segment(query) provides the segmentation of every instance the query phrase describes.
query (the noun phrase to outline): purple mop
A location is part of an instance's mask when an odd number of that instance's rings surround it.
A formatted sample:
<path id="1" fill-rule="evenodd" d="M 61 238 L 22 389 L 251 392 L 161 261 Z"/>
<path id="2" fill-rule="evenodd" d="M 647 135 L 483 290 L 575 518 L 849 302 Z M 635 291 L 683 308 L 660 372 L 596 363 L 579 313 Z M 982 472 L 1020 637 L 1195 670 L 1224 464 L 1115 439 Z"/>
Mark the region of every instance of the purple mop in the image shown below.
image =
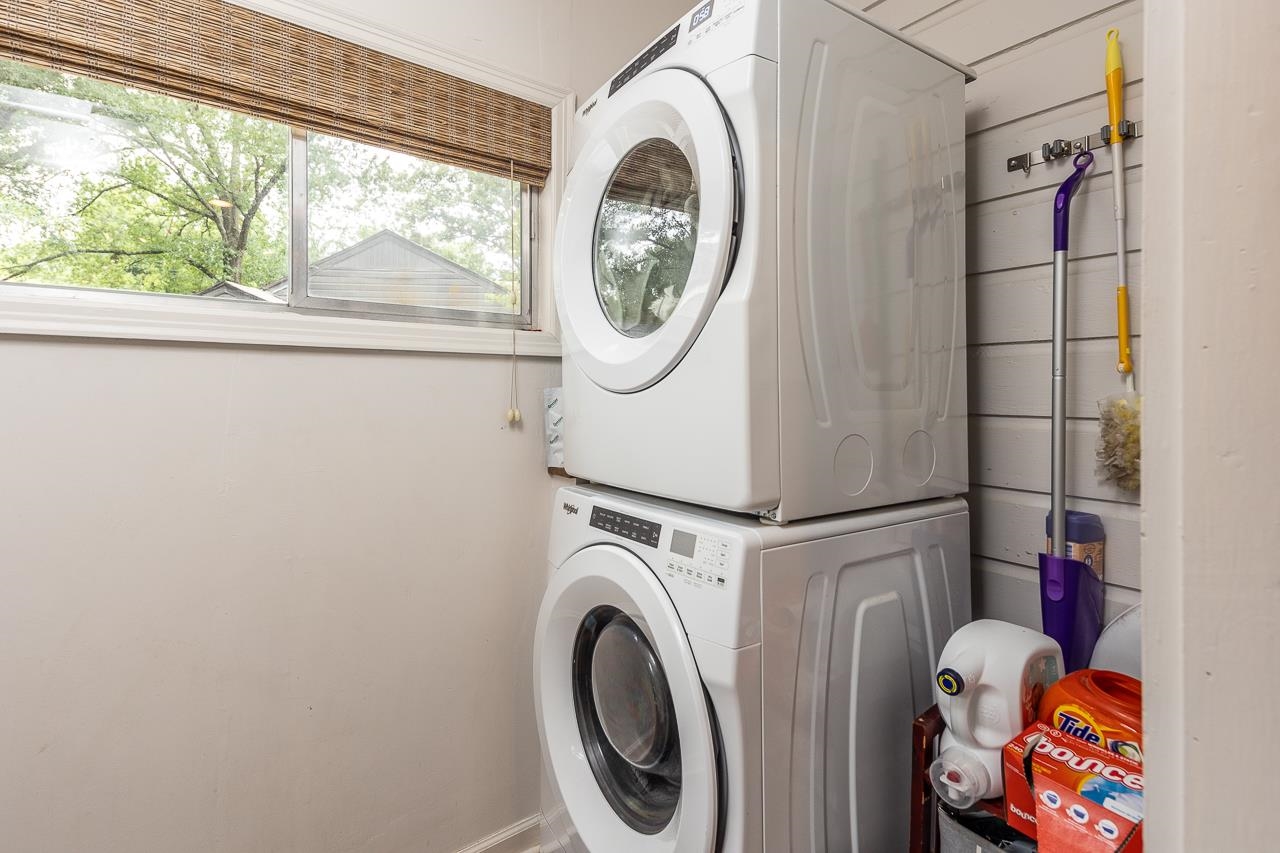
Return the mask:
<path id="1" fill-rule="evenodd" d="M 1044 632 L 1058 641 L 1063 650 L 1065 669 L 1070 672 L 1087 666 L 1101 629 L 1103 596 L 1102 582 L 1089 566 L 1067 557 L 1066 464 L 1066 368 L 1069 210 L 1071 201 L 1094 157 L 1088 151 L 1074 157 L 1075 171 L 1058 187 L 1054 207 L 1052 399 L 1051 554 L 1039 554 L 1042 621 Z"/>

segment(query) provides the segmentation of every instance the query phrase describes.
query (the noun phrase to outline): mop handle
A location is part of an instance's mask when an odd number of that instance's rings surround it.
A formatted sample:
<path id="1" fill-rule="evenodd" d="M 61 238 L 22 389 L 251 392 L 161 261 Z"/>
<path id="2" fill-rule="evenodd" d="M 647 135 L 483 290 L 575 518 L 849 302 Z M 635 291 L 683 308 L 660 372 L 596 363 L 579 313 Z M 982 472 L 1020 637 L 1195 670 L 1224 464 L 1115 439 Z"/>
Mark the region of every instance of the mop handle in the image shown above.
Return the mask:
<path id="1" fill-rule="evenodd" d="M 1130 315 L 1127 288 L 1127 244 L 1125 226 L 1126 221 L 1123 136 L 1119 133 L 1123 117 L 1123 96 L 1124 72 L 1119 41 L 1119 30 L 1114 28 L 1107 31 L 1106 74 L 1106 85 L 1109 121 L 1111 129 L 1110 145 L 1113 161 L 1112 173 L 1117 253 L 1117 287 L 1116 291 L 1118 356 L 1116 369 L 1122 376 L 1130 377 L 1133 370 L 1132 350 L 1130 336 Z"/>
<path id="2" fill-rule="evenodd" d="M 1074 171 L 1058 188 L 1054 202 L 1053 309 L 1051 454 L 1052 460 L 1051 479 L 1052 549 L 1053 556 L 1066 557 L 1066 517 L 1065 494 L 1066 472 L 1066 395 L 1067 373 L 1066 362 L 1068 287 L 1067 273 L 1070 203 L 1094 157 L 1086 150 L 1073 159 Z"/>

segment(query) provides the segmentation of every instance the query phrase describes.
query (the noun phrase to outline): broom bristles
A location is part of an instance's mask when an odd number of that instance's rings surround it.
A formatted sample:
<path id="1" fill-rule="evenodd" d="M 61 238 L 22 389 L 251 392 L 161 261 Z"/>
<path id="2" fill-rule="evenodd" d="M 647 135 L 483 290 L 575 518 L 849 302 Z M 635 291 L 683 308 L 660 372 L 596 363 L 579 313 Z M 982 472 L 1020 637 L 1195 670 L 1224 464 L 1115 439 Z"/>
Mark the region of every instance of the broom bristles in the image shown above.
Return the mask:
<path id="1" fill-rule="evenodd" d="M 1127 394 L 1108 398 L 1100 403 L 1100 432 L 1096 451 L 1099 475 L 1105 481 L 1113 482 L 1125 491 L 1138 491 L 1141 483 L 1141 397 Z"/>

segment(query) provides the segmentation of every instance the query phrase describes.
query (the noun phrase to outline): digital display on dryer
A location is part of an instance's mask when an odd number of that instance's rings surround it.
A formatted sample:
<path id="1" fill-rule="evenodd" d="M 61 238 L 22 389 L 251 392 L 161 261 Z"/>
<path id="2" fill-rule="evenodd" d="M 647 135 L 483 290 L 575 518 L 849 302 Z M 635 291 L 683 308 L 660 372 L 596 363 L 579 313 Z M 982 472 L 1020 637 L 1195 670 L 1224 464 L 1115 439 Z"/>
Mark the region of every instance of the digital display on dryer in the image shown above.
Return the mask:
<path id="1" fill-rule="evenodd" d="M 714 6 L 714 0 L 708 0 L 695 10 L 691 17 L 689 27 L 690 31 L 694 30 L 700 25 L 710 19 Z"/>
<path id="2" fill-rule="evenodd" d="M 599 507 L 593 507 L 589 526 L 624 537 L 653 548 L 657 548 L 661 531 L 661 524 Z"/>

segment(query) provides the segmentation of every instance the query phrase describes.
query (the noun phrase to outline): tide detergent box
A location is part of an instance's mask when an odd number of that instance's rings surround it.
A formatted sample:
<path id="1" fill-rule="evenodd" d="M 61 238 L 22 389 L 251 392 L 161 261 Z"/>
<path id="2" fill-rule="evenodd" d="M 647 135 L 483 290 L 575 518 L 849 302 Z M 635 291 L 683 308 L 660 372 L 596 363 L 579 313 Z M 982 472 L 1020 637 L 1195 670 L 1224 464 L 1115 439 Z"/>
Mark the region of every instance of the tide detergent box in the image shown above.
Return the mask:
<path id="1" fill-rule="evenodd" d="M 1007 824 L 1038 842 L 1039 853 L 1140 853 L 1142 846 L 1142 801 L 1144 784 L 1141 763 L 1039 722 L 1033 724 L 1004 748 L 1003 767 Z"/>

